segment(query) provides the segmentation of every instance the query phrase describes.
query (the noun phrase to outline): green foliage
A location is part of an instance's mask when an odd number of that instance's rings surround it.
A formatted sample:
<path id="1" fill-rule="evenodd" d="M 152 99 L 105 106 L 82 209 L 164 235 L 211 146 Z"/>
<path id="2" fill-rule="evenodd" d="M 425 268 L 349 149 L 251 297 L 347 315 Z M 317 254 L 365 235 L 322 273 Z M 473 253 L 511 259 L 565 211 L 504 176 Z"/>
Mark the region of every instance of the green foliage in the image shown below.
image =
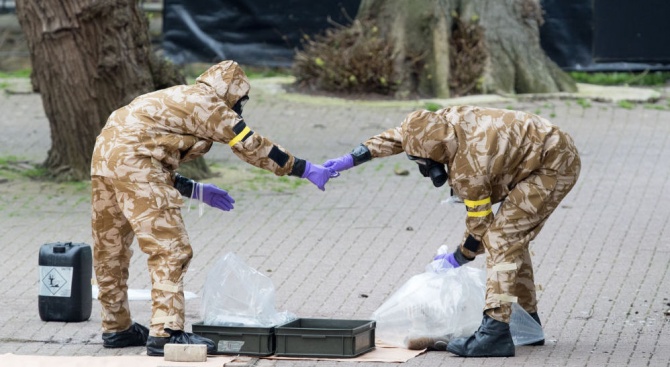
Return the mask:
<path id="1" fill-rule="evenodd" d="M 424 105 L 424 109 L 425 109 L 429 111 L 434 112 L 442 108 L 442 107 L 440 104 L 432 102 L 426 102 Z"/>
<path id="2" fill-rule="evenodd" d="M 243 66 L 245 73 L 249 79 L 257 79 L 275 77 L 284 77 L 292 75 L 289 69 L 281 68 L 259 67 Z"/>
<path id="3" fill-rule="evenodd" d="M 588 108 L 592 107 L 592 106 L 589 100 L 582 98 L 580 98 L 576 100 L 576 102 L 577 104 L 584 108 Z"/>
<path id="4" fill-rule="evenodd" d="M 0 178 L 5 179 L 18 179 L 22 178 L 37 179 L 43 179 L 47 177 L 48 173 L 47 169 L 41 166 L 25 160 L 23 160 L 15 156 L 6 156 L 4 157 L 0 157 Z"/>
<path id="5" fill-rule="evenodd" d="M 625 109 L 629 109 L 629 110 L 634 108 L 634 103 L 625 100 L 621 100 L 616 104 L 620 107 Z"/>
<path id="6" fill-rule="evenodd" d="M 10 71 L 6 72 L 0 71 L 0 79 L 15 78 L 29 78 L 31 74 L 32 70 L 28 68 L 27 69 L 23 69 L 14 71 Z"/>
<path id="7" fill-rule="evenodd" d="M 663 105 L 657 104 L 644 104 L 644 108 L 646 109 L 657 110 L 667 110 L 668 108 L 668 107 Z"/>
<path id="8" fill-rule="evenodd" d="M 571 72 L 570 74 L 576 82 L 600 85 L 624 85 L 647 86 L 663 86 L 670 78 L 670 72 L 664 72 L 660 71 L 652 72 L 645 71 L 640 73 L 626 72 L 597 72 L 593 73 L 581 72 Z"/>

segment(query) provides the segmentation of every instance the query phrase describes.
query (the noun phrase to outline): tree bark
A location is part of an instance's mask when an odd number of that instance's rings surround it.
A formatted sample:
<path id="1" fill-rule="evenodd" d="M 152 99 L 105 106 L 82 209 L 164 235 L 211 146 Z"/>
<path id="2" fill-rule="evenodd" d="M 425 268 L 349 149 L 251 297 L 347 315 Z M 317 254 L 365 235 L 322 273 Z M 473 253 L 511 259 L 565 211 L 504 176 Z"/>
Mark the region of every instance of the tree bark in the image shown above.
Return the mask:
<path id="1" fill-rule="evenodd" d="M 53 176 L 60 180 L 82 180 L 90 178 L 90 162 L 96 138 L 111 113 L 140 95 L 155 90 L 152 66 L 155 71 L 160 63 L 151 62 L 151 48 L 147 20 L 135 0 L 71 0 L 60 2 L 29 0 L 16 1 L 16 12 L 30 49 L 34 86 L 41 95 L 44 108 L 50 124 L 52 145 L 44 165 Z"/>
<path id="2" fill-rule="evenodd" d="M 542 21 L 542 11 L 538 0 L 498 0 L 494 1 L 480 0 L 461 0 L 459 13 L 463 19 L 469 19 L 473 17 L 479 17 L 481 23 L 484 27 L 489 55 L 489 61 L 483 82 L 483 92 L 510 93 L 546 93 L 564 91 L 576 91 L 576 86 L 572 78 L 547 57 L 540 45 L 539 27 Z"/>
<path id="3" fill-rule="evenodd" d="M 541 9 L 538 0 L 374 0 L 362 0 L 357 18 L 374 21 L 382 33 L 394 46 L 395 52 L 394 61 L 396 73 L 396 80 L 400 82 L 400 96 L 409 95 L 416 91 L 421 95 L 449 97 L 449 76 L 450 72 L 449 41 L 456 16 L 463 22 L 477 22 L 483 27 L 488 59 L 481 78 L 480 92 L 511 93 L 538 93 L 564 91 L 572 91 L 576 89 L 574 81 L 548 58 L 541 48 L 539 40 L 539 26 L 541 21 Z"/>
<path id="4" fill-rule="evenodd" d="M 357 18 L 364 20 L 372 20 L 379 28 L 382 35 L 388 39 L 394 46 L 394 55 L 393 60 L 395 72 L 394 78 L 399 84 L 399 97 L 405 97 L 417 93 L 421 95 L 433 95 L 441 97 L 449 97 L 449 52 L 448 41 L 451 9 L 446 7 L 451 6 L 448 1 L 434 0 L 362 0 L 358 13 Z"/>
<path id="5" fill-rule="evenodd" d="M 153 85 L 149 63 L 150 46 L 146 21 L 135 1 L 126 0 L 114 1 L 74 0 L 59 2 L 24 0 L 16 2 L 17 15 L 26 36 L 31 55 L 33 72 L 51 128 L 52 145 L 45 163 L 46 168 L 60 179 L 81 180 L 90 176 L 90 161 L 95 139 L 112 111 L 129 102 L 135 97 L 152 89 Z"/>

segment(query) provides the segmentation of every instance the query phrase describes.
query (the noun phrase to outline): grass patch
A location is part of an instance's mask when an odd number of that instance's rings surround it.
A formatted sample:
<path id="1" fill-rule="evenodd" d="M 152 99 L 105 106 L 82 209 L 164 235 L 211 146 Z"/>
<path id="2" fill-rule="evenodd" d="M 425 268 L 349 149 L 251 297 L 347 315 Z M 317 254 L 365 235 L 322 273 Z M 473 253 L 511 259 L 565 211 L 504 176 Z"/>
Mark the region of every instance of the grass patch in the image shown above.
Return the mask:
<path id="1" fill-rule="evenodd" d="M 627 72 L 597 72 L 593 73 L 583 72 L 571 72 L 570 74 L 576 82 L 600 85 L 607 85 L 611 86 L 616 85 L 654 86 L 663 86 L 670 78 L 670 72 L 657 71 L 655 72 L 644 71 L 639 73 Z"/>
<path id="2" fill-rule="evenodd" d="M 31 74 L 32 70 L 28 68 L 29 69 L 22 69 L 14 71 L 4 72 L 0 71 L 0 79 L 15 78 L 29 78 Z"/>
<path id="3" fill-rule="evenodd" d="M 589 100 L 582 98 L 580 98 L 576 100 L 576 102 L 577 104 L 584 108 L 588 108 L 592 107 L 592 106 Z"/>
<path id="4" fill-rule="evenodd" d="M 42 166 L 15 156 L 5 156 L 0 158 L 0 178 L 12 180 L 20 178 L 39 179 L 46 177 L 48 175 L 48 171 Z"/>
<path id="5" fill-rule="evenodd" d="M 292 75 L 290 69 L 282 68 L 256 67 L 250 66 L 242 66 L 245 73 L 249 79 L 256 79 L 276 77 L 287 77 Z"/>
<path id="6" fill-rule="evenodd" d="M 261 67 L 241 65 L 241 68 L 249 79 L 259 79 L 263 78 L 292 76 L 290 70 L 285 68 L 279 68 Z M 195 79 L 215 64 L 203 63 L 193 63 L 184 65 L 182 70 L 187 80 L 187 84 L 194 84 Z"/>
<path id="7" fill-rule="evenodd" d="M 424 105 L 424 109 L 429 110 L 427 111 L 434 112 L 439 110 L 443 107 L 440 104 L 432 102 L 426 102 Z"/>
<path id="8" fill-rule="evenodd" d="M 295 191 L 299 187 L 310 183 L 306 180 L 290 176 L 277 176 L 273 173 L 266 170 L 251 166 L 233 165 L 224 167 L 217 164 L 210 166 L 211 170 L 219 176 L 206 180 L 228 191 L 266 191 L 282 193 Z"/>
<path id="9" fill-rule="evenodd" d="M 644 108 L 646 109 L 655 110 L 668 110 L 668 107 L 663 105 L 657 104 L 644 104 Z"/>
<path id="10" fill-rule="evenodd" d="M 624 100 L 622 100 L 617 103 L 617 105 L 620 107 L 625 109 L 629 109 L 629 110 L 633 109 L 635 105 L 632 102 Z"/>

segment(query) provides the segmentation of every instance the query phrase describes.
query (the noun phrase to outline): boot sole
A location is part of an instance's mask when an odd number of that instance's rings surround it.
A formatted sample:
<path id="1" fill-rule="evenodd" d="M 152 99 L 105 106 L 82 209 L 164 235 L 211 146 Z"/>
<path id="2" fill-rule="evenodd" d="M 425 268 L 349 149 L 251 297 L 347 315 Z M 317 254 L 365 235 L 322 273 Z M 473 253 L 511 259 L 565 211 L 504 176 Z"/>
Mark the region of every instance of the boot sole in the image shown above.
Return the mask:
<path id="1" fill-rule="evenodd" d="M 156 349 L 152 349 L 148 347 L 147 348 L 147 355 L 150 356 L 160 356 L 158 357 L 164 356 L 164 349 L 159 349 L 161 350 Z"/>

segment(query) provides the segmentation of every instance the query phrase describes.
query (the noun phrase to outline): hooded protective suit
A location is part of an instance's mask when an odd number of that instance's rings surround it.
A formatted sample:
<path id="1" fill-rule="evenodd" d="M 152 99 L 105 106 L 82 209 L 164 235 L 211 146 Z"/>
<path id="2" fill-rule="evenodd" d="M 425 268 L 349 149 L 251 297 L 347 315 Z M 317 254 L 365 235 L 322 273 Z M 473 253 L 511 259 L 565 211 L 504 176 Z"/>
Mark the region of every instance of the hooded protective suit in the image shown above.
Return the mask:
<path id="1" fill-rule="evenodd" d="M 255 166 L 269 170 L 280 176 L 291 173 L 294 168 L 295 158 L 284 149 L 249 129 L 241 117 L 232 108 L 242 98 L 248 96 L 250 84 L 242 69 L 235 62 L 225 61 L 212 67 L 197 78 L 195 85 L 180 85 L 140 96 L 127 105 L 113 112 L 97 139 L 93 155 L 91 175 L 112 178 L 132 182 L 151 182 L 172 183 L 172 175 L 180 163 L 197 158 L 208 152 L 214 142 L 229 144 L 234 153 L 241 159 Z"/>
<path id="2" fill-rule="evenodd" d="M 290 174 L 301 176 L 305 170 L 305 161 L 294 157 L 284 149 L 249 129 L 241 116 L 232 109 L 249 93 L 250 85 L 243 71 L 235 62 L 225 61 L 214 66 L 198 77 L 194 85 L 180 85 L 139 96 L 129 104 L 113 112 L 97 139 L 92 158 L 92 227 L 94 243 L 94 265 L 102 310 L 103 332 L 119 332 L 127 329 L 132 325 L 127 296 L 128 269 L 132 252 L 130 247 L 135 235 L 142 251 L 149 255 L 148 264 L 152 282 L 152 312 L 150 336 L 169 337 L 165 329 L 184 330 L 184 309 L 183 276 L 192 257 L 192 251 L 180 211 L 183 201 L 181 194 L 174 186 L 175 172 L 180 163 L 196 158 L 208 152 L 213 142 L 228 144 L 238 157 L 255 166 L 269 170 L 278 175 Z"/>
<path id="3" fill-rule="evenodd" d="M 467 211 L 465 236 L 460 248 L 465 257 L 472 258 L 486 250 L 487 277 L 486 314 L 500 321 L 509 322 L 512 302 L 518 302 L 527 312 L 537 312 L 537 305 L 531 260 L 528 248 L 530 242 L 539 232 L 546 220 L 575 184 L 580 170 L 580 158 L 571 137 L 543 118 L 526 112 L 468 106 L 457 106 L 433 112 L 417 111 L 409 115 L 399 127 L 390 129 L 363 142 L 370 152 L 371 158 L 387 156 L 404 152 L 411 156 L 431 159 L 447 166 L 449 175 L 448 182 L 455 195 L 462 199 Z M 500 208 L 494 213 L 492 205 L 500 202 Z"/>

